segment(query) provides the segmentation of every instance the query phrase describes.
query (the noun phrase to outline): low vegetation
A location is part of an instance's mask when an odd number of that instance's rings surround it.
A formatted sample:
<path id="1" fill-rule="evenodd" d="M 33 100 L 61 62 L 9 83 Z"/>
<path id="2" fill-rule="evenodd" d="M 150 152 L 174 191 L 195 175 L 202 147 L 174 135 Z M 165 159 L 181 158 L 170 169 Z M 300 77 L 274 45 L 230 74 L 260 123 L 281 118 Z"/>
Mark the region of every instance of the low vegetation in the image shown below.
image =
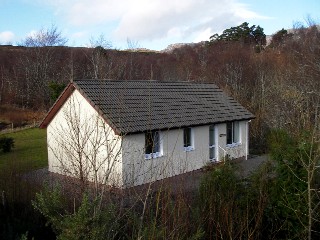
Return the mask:
<path id="1" fill-rule="evenodd" d="M 61 188 L 46 188 L 36 195 L 33 206 L 46 217 L 48 223 L 52 226 L 58 239 L 267 239 L 291 239 L 316 239 L 320 237 L 319 214 L 319 204 L 320 198 L 318 194 L 320 187 L 318 179 L 320 175 L 314 163 L 319 161 L 320 152 L 319 143 L 313 143 L 312 137 L 308 134 L 302 135 L 297 138 L 293 135 L 280 130 L 271 132 L 269 143 L 272 158 L 247 178 L 242 178 L 238 172 L 237 166 L 229 161 L 207 171 L 203 176 L 198 190 L 191 192 L 173 192 L 168 185 L 163 185 L 153 190 L 132 194 L 128 197 L 123 196 L 111 197 L 106 198 L 104 204 L 100 205 L 100 197 L 94 198 L 89 192 L 85 192 L 77 198 L 82 200 L 75 206 L 74 201 L 61 192 Z"/>
<path id="2" fill-rule="evenodd" d="M 0 120 L 0 130 L 13 129 L 19 128 L 27 126 L 35 126 L 37 122 L 39 122 L 44 116 L 44 110 L 34 110 L 26 108 L 22 108 L 5 104 L 0 105 L 0 113 L 1 111 Z"/>
<path id="3" fill-rule="evenodd" d="M 0 223 L 0 237 L 15 239 L 22 237 L 30 237 L 52 239 L 209 239 L 262 239 L 267 236 L 273 239 L 294 239 L 317 238 L 320 230 L 318 208 L 319 173 L 315 164 L 320 160 L 319 143 L 314 142 L 315 136 L 307 132 L 299 136 L 280 130 L 273 130 L 269 138 L 269 148 L 272 159 L 251 175 L 244 179 L 237 173 L 237 167 L 231 162 L 211 168 L 203 176 L 198 190 L 191 192 L 174 192 L 166 184 L 149 191 L 133 192 L 130 197 L 116 193 L 105 195 L 101 200 L 102 193 L 93 196 L 88 190 L 74 196 L 71 189 L 66 196 L 63 184 L 55 187 L 48 185 L 44 187 L 30 182 L 24 177 L 26 172 L 46 166 L 45 130 L 29 129 L 5 135 L 16 139 L 16 147 L 11 153 L 0 153 L 1 190 L 5 192 L 5 202 L 0 203 L 0 217 L 6 221 Z"/>
<path id="4" fill-rule="evenodd" d="M 14 139 L 10 137 L 0 137 L 0 149 L 1 149 L 3 153 L 7 153 L 11 151 L 11 150 L 14 146 Z"/>

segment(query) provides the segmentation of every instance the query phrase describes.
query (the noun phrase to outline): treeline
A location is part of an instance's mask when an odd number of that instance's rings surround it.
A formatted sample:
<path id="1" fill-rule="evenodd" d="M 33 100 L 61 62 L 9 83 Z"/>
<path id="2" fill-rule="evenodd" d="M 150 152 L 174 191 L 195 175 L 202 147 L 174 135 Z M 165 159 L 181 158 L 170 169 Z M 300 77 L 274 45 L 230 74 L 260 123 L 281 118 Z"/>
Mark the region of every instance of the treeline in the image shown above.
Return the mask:
<path id="1" fill-rule="evenodd" d="M 213 82 L 248 108 L 256 117 L 251 126 L 252 144 L 256 149 L 265 150 L 265 133 L 272 128 L 284 128 L 290 131 L 313 127 L 317 119 L 319 109 L 320 81 L 320 31 L 316 24 L 310 22 L 308 26 L 298 25 L 289 32 L 283 29 L 273 35 L 268 46 L 264 45 L 263 34 L 263 29 L 255 26 L 250 27 L 245 23 L 237 27 L 225 32 L 221 35 L 214 35 L 210 41 L 190 46 L 188 45 L 163 53 L 150 52 L 122 51 L 107 48 L 98 42 L 91 48 L 76 48 L 56 46 L 50 41 L 51 46 L 33 41 L 25 41 L 25 47 L 0 46 L 0 105 L 8 105 L 22 108 L 47 110 L 52 104 L 57 95 L 57 90 L 64 86 L 72 79 L 87 78 L 120 79 L 124 80 L 135 79 L 153 79 L 160 80 Z M 241 37 L 243 33 L 248 34 L 253 40 L 248 41 L 248 37 Z M 237 34 L 236 29 L 240 29 L 241 35 Z M 233 36 L 235 32 L 238 39 Z"/>

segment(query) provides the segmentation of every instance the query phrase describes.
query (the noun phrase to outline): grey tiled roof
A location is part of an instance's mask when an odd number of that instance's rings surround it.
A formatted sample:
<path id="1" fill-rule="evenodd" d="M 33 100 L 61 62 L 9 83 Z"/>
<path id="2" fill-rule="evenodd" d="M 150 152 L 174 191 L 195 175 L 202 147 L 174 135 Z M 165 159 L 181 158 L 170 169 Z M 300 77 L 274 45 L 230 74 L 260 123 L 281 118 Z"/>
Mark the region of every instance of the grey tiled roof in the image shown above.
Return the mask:
<path id="1" fill-rule="evenodd" d="M 75 80 L 74 85 L 104 117 L 115 130 L 119 134 L 141 132 L 148 130 L 177 128 L 181 127 L 201 125 L 237 120 L 252 119 L 253 115 L 232 98 L 227 96 L 215 84 L 203 84 L 187 82 L 174 82 L 152 81 L 143 80 L 139 81 L 129 80 L 131 81 L 97 80 Z"/>

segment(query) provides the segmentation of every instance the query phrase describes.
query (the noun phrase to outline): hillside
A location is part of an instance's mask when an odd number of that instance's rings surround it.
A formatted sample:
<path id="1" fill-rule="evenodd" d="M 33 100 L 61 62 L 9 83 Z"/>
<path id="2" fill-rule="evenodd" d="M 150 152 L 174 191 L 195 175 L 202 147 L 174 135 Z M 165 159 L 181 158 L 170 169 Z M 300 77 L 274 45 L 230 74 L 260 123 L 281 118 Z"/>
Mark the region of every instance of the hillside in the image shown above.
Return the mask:
<path id="1" fill-rule="evenodd" d="M 123 51 L 113 49 L 69 47 L 26 47 L 0 46 L 0 105 L 10 109 L 12 105 L 17 109 L 28 109 L 38 112 L 28 119 L 34 121 L 35 116 L 39 116 L 47 111 L 54 101 L 57 94 L 54 86 L 63 86 L 73 79 L 91 79 L 95 78 L 128 80 L 133 79 L 182 80 L 202 82 L 213 82 L 241 103 L 256 115 L 256 119 L 252 124 L 251 131 L 253 142 L 257 147 L 264 145 L 266 131 L 272 128 L 285 128 L 293 131 L 297 128 L 306 128 L 314 125 L 316 108 L 315 104 L 319 99 L 319 77 L 320 31 L 315 25 L 310 27 L 295 29 L 288 33 L 280 31 L 271 38 L 270 44 L 262 50 L 256 48 L 255 44 L 238 41 L 222 41 L 172 46 L 162 52 L 151 52 L 147 50 Z M 0 121 L 16 121 L 2 111 Z"/>

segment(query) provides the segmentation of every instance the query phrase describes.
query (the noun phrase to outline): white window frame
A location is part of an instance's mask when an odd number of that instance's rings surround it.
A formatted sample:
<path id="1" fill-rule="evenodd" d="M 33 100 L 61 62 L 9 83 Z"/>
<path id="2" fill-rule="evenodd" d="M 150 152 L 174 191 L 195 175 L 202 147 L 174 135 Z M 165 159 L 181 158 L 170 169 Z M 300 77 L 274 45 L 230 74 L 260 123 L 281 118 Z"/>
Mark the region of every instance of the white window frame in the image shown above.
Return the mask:
<path id="1" fill-rule="evenodd" d="M 162 157 L 163 155 L 163 148 L 162 135 L 161 131 L 150 131 L 145 133 L 145 158 L 146 160 Z M 158 148 L 159 150 L 160 151 L 154 152 L 146 153 L 147 148 L 146 146 L 146 142 L 147 134 L 150 134 L 151 132 L 151 134 L 158 133 L 158 138 L 159 138 L 157 142 L 157 144 L 159 144 Z"/>
<path id="2" fill-rule="evenodd" d="M 240 121 L 232 121 L 234 122 L 230 122 L 226 123 L 226 144 L 227 142 L 226 146 L 229 147 L 235 147 L 241 145 L 241 132 Z M 229 142 L 228 144 L 228 124 L 231 124 L 231 143 Z M 239 139 L 234 139 L 237 137 Z M 237 130 L 237 134 L 236 136 L 236 132 Z"/>
<path id="3" fill-rule="evenodd" d="M 183 128 L 183 148 L 185 152 L 193 151 L 195 149 L 194 146 L 194 129 L 191 127 L 185 127 L 187 128 Z M 186 140 L 185 133 L 185 132 L 187 130 L 191 131 L 190 132 L 190 143 L 188 146 L 185 141 Z"/>

